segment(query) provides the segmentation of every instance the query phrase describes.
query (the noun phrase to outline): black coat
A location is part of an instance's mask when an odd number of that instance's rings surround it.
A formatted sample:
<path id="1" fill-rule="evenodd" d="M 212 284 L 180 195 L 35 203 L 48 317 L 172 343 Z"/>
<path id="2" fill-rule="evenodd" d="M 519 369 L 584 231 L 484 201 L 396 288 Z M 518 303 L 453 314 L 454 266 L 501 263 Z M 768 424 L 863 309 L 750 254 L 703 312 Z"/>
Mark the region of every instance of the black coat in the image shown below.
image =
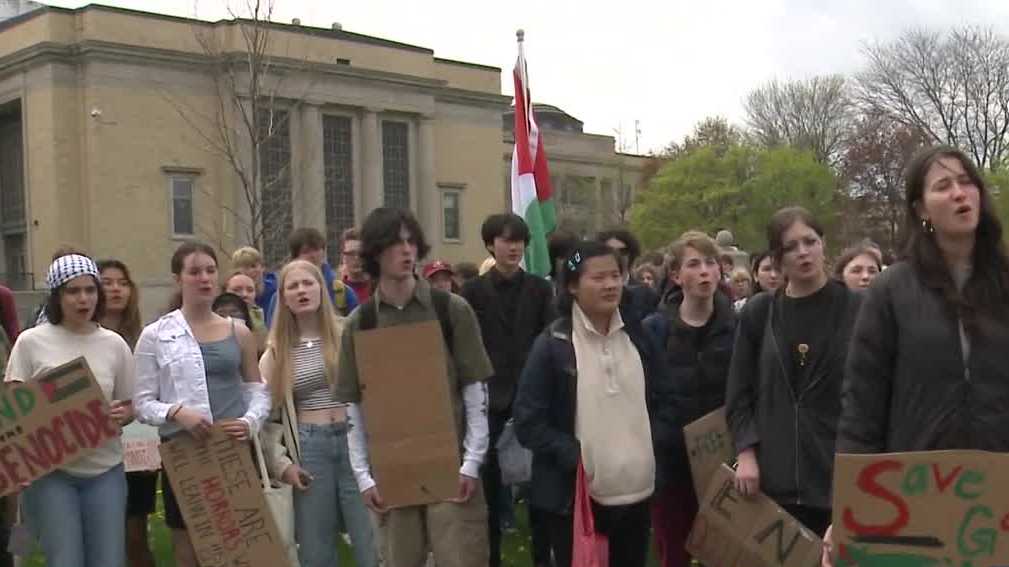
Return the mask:
<path id="1" fill-rule="evenodd" d="M 970 449 L 1009 452 L 1009 322 L 986 319 L 981 336 L 970 336 L 970 354 L 965 363 L 957 317 L 946 306 L 939 289 L 930 288 L 910 264 L 902 262 L 887 269 L 873 283 L 868 291 L 855 328 L 844 385 L 843 408 L 838 437 L 838 452 L 863 453 Z"/>
<path id="2" fill-rule="evenodd" d="M 505 311 L 494 283 L 492 271 L 469 282 L 463 287 L 461 294 L 471 305 L 479 322 L 485 348 L 494 368 L 494 374 L 488 381 L 490 411 L 497 413 L 507 413 L 513 401 L 518 380 L 535 339 L 556 317 L 556 312 L 552 286 L 547 280 L 529 273 L 520 274 L 517 311 Z M 506 318 L 510 318 L 511 334 L 507 332 Z"/>
<path id="3" fill-rule="evenodd" d="M 693 338 L 693 331 L 680 320 L 678 311 L 684 297 L 679 292 L 660 311 L 650 316 L 644 322 L 645 328 L 664 352 L 670 377 L 677 395 L 678 421 L 677 447 L 670 456 L 670 482 L 690 481 L 690 469 L 682 431 L 683 427 L 717 409 L 725 404 L 726 385 L 731 359 L 737 318 L 731 302 L 723 293 L 715 293 L 711 326 L 699 349 Z"/>
<path id="4" fill-rule="evenodd" d="M 797 504 L 826 509 L 831 507 L 831 488 L 837 426 L 841 408 L 841 388 L 849 342 L 861 297 L 837 281 L 829 281 L 832 311 L 825 313 L 823 323 L 834 330 L 829 350 L 802 392 L 794 392 L 789 354 L 780 350 L 786 343 L 774 320 L 780 313 L 783 291 L 757 294 L 747 302 L 741 313 L 727 385 L 726 413 L 737 454 L 748 448 L 755 448 L 760 471 L 761 491 L 782 504 Z"/>
<path id="5" fill-rule="evenodd" d="M 530 489 L 530 504 L 538 508 L 560 514 L 570 514 L 572 510 L 576 467 L 580 457 L 580 444 L 575 435 L 575 418 L 577 403 L 577 377 L 575 353 L 571 337 L 572 319 L 569 315 L 555 321 L 537 338 L 521 378 L 513 410 L 517 437 L 521 444 L 533 452 L 532 479 Z M 666 475 L 659 464 L 663 461 L 659 456 L 672 450 L 676 429 L 675 398 L 661 353 L 639 323 L 624 317 L 624 329 L 640 354 L 646 381 L 646 399 L 656 460 L 656 490 L 660 487 Z"/>

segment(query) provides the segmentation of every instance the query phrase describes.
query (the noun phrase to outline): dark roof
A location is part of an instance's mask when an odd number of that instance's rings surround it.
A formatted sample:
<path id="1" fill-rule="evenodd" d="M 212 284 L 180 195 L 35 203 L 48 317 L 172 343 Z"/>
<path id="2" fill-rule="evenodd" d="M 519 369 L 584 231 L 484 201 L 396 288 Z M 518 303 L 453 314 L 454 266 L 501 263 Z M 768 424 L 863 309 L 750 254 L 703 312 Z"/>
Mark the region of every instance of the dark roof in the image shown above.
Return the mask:
<path id="1" fill-rule="evenodd" d="M 569 131 L 582 132 L 584 123 L 576 118 L 567 113 L 558 107 L 552 105 L 539 103 L 533 103 L 533 110 L 536 116 L 537 123 L 543 128 Z M 514 118 L 514 103 L 503 115 L 503 121 L 505 129 L 511 129 Z"/>

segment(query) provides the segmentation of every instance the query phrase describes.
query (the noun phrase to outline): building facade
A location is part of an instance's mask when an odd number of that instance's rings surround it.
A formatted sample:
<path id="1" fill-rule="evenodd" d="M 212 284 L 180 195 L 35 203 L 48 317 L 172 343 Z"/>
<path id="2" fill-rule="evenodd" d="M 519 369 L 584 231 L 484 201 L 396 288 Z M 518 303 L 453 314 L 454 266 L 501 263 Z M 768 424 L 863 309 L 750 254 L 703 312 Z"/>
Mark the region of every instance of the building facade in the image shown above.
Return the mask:
<path id="1" fill-rule="evenodd" d="M 634 196 L 642 181 L 648 157 L 616 152 L 614 137 L 585 133 L 582 122 L 556 107 L 543 104 L 534 104 L 534 110 L 546 150 L 559 228 L 570 231 L 580 236 L 589 236 L 598 231 L 627 224 Z M 510 199 L 510 183 L 512 152 L 514 141 L 514 112 L 510 109 L 503 117 L 506 198 Z"/>
<path id="2" fill-rule="evenodd" d="M 231 106 L 217 94 L 222 60 L 243 61 L 242 21 L 205 22 L 99 6 L 71 10 L 46 7 L 0 22 L 0 265 L 12 286 L 27 289 L 40 286 L 54 248 L 71 243 L 100 258 L 115 257 L 127 262 L 143 290 L 145 315 L 149 320 L 173 289 L 168 260 L 180 240 L 198 238 L 218 247 L 223 255 L 249 242 L 256 229 L 248 200 L 258 198 L 264 251 L 273 264 L 286 255 L 286 235 L 291 227 L 315 226 L 328 235 L 333 261 L 340 230 L 359 223 L 374 206 L 408 206 L 417 213 L 433 246 L 432 255 L 452 261 L 481 259 L 485 254 L 478 230 L 484 216 L 508 208 L 500 172 L 501 117 L 510 100 L 500 94 L 500 69 L 436 58 L 431 50 L 334 29 L 269 24 L 270 112 L 255 117 L 257 131 L 270 131 L 257 154 L 261 181 L 251 196 L 212 132 L 222 119 L 240 124 L 251 102 L 240 92 Z M 252 158 L 249 139 L 236 140 L 242 160 Z M 209 56 L 208 41 L 217 46 L 216 57 Z"/>

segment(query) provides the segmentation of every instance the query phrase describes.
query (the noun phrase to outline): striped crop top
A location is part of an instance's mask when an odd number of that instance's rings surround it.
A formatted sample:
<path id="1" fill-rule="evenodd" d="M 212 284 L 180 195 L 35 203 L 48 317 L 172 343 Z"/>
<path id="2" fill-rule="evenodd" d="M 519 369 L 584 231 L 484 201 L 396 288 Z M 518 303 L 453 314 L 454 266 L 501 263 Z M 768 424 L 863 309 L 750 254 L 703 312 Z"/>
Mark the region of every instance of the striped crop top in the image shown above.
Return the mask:
<path id="1" fill-rule="evenodd" d="M 329 382 L 327 382 L 321 340 L 317 339 L 301 340 L 292 348 L 293 388 L 293 394 L 295 406 L 298 411 L 338 408 L 347 406 L 334 400 Z"/>

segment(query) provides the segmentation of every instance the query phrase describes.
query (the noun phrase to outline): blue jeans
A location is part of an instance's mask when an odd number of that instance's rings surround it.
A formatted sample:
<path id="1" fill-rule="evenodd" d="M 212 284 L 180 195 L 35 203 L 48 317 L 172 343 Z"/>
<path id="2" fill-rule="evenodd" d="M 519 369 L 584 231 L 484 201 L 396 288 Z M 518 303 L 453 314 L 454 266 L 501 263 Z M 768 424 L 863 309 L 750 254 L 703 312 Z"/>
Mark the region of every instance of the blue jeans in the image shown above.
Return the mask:
<path id="1" fill-rule="evenodd" d="M 125 532 L 127 488 L 124 470 L 121 464 L 93 477 L 78 477 L 58 470 L 36 480 L 23 492 L 22 501 L 28 525 L 40 541 L 48 567 L 125 567 Z"/>
<path id="2" fill-rule="evenodd" d="M 307 491 L 294 490 L 294 503 L 296 538 L 299 545 L 299 559 L 302 567 L 334 567 L 338 565 L 337 542 L 340 525 L 345 526 L 352 542 L 356 567 L 374 567 L 378 566 L 377 551 L 371 520 L 358 489 L 350 464 L 346 428 L 344 424 L 317 425 L 311 424 L 298 424 L 301 458 L 300 466 L 314 478 Z"/>

